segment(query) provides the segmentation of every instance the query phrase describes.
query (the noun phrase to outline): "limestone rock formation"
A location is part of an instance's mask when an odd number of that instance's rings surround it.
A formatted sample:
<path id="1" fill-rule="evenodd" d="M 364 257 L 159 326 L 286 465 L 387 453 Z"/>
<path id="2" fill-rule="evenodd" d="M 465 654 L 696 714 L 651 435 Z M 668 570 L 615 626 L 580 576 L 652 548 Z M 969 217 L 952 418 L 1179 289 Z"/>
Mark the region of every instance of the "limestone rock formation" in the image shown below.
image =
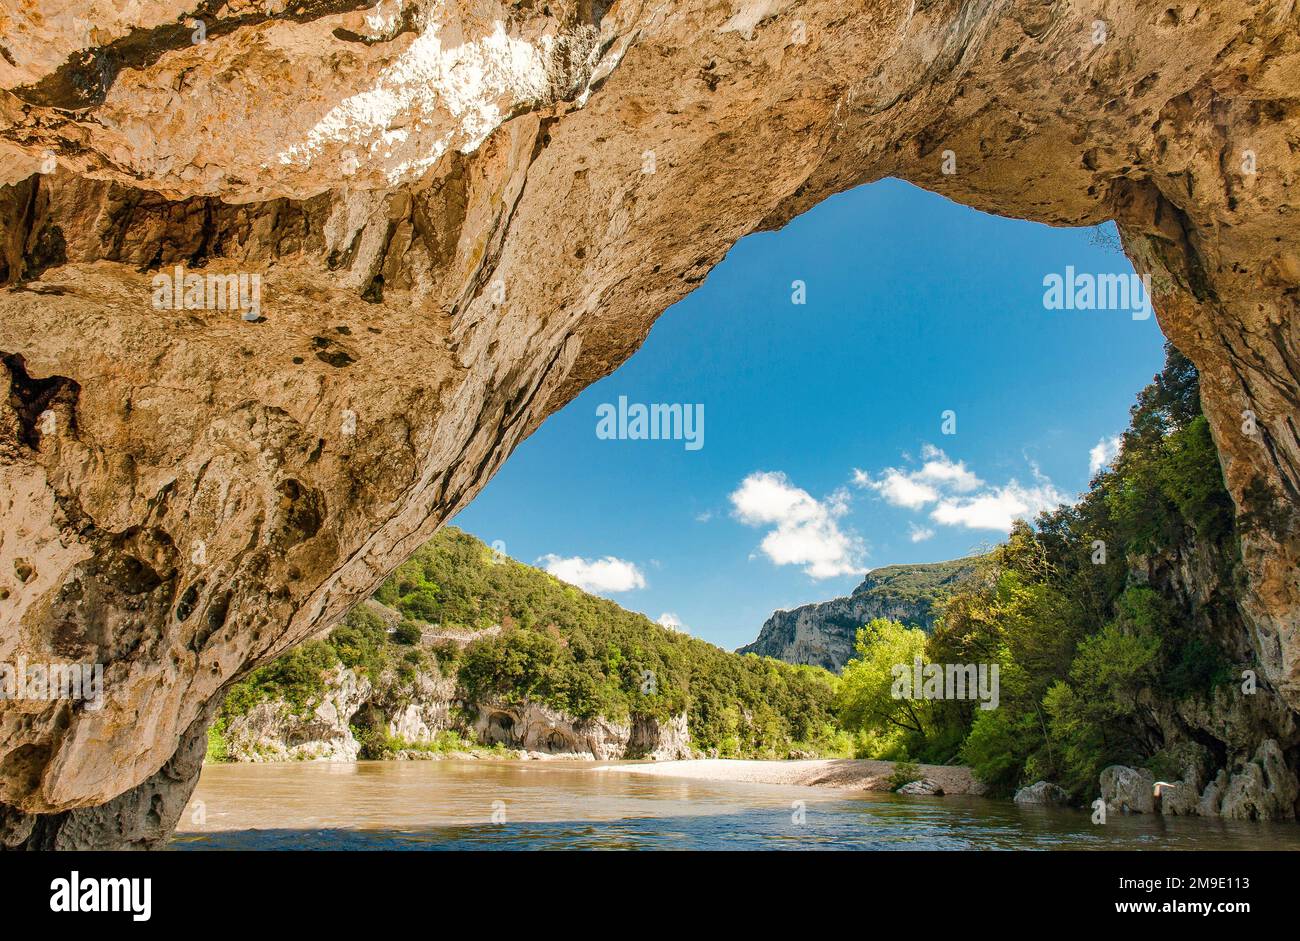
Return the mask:
<path id="1" fill-rule="evenodd" d="M 927 778 L 910 782 L 897 789 L 896 793 L 912 796 L 943 796 L 945 792 L 942 786 L 934 781 Z"/>
<path id="2" fill-rule="evenodd" d="M 1111 814 L 1128 813 L 1153 813 L 1155 809 L 1154 791 L 1155 779 L 1147 769 L 1135 769 L 1118 765 L 1113 765 L 1103 769 L 1100 775 L 1101 798 L 1105 803 L 1107 812 Z"/>
<path id="3" fill-rule="evenodd" d="M 1300 790 L 1300 780 L 1288 764 L 1277 740 L 1265 738 L 1252 757 L 1233 768 L 1220 769 L 1202 792 L 1200 769 L 1193 765 L 1188 767 L 1182 780 L 1171 782 L 1156 782 L 1150 771 L 1116 765 L 1105 768 L 1100 775 L 1101 794 L 1109 813 L 1160 813 L 1171 816 L 1223 817 L 1227 819 L 1275 821 L 1296 819 Z"/>
<path id="4" fill-rule="evenodd" d="M 1160 792 L 1157 804 L 1160 813 L 1167 816 L 1194 816 L 1198 814 L 1200 792 L 1195 781 L 1180 780 L 1169 784 L 1162 788 L 1157 784 L 1157 788 Z"/>
<path id="5" fill-rule="evenodd" d="M 850 596 L 775 612 L 763 625 L 756 640 L 736 651 L 773 657 L 790 663 L 820 666 L 835 672 L 840 672 L 853 655 L 857 629 L 875 618 L 887 618 L 927 630 L 933 626 L 935 601 L 973 571 L 974 559 L 938 563 L 888 566 L 871 571 Z"/>
<path id="6" fill-rule="evenodd" d="M 176 0 L 0 0 L 0 469 L 0 661 L 103 663 L 105 704 L 16 699 L 0 709 L 0 815 L 8 842 L 114 845 L 147 839 L 130 812 L 107 817 L 107 806 L 153 806 L 156 836 L 198 773 L 190 755 L 222 690 L 240 674 L 328 626 L 472 497 L 539 422 L 634 352 L 661 311 L 691 290 L 742 235 L 779 225 L 831 194 L 893 174 L 978 208 L 1064 226 L 1117 220 L 1129 257 L 1151 281 L 1161 328 L 1199 367 L 1204 402 L 1243 526 L 1250 639 L 1263 683 L 1300 707 L 1300 466 L 1296 216 L 1300 11 L 1294 3 L 1116 1 L 1097 8 L 1047 0 L 681 0 L 508 4 L 494 0 L 224 0 L 189 8 Z"/>
<path id="7" fill-rule="evenodd" d="M 361 748 L 350 727 L 350 721 L 371 695 L 372 686 L 369 680 L 340 665 L 333 670 L 324 681 L 325 694 L 300 714 L 288 703 L 278 699 L 258 703 L 245 714 L 231 720 L 224 733 L 229 758 L 238 761 L 330 760 L 335 761 L 355 761 Z M 403 732 L 415 734 L 403 709 Z"/>
<path id="8" fill-rule="evenodd" d="M 1014 796 L 1014 803 L 1022 805 L 1067 806 L 1071 803 L 1068 793 L 1058 785 L 1045 781 L 1039 781 L 1034 784 L 1019 789 Z"/>
<path id="9" fill-rule="evenodd" d="M 398 758 L 429 757 L 418 748 L 434 741 L 440 732 L 453 731 L 486 746 L 499 745 L 536 757 L 565 756 L 603 760 L 634 759 L 673 760 L 693 757 L 685 713 L 663 723 L 641 716 L 625 724 L 600 718 L 580 720 L 542 704 L 473 703 L 459 700 L 454 680 L 421 673 L 412 681 L 400 682 L 386 675 L 378 685 L 340 665 L 323 678 L 323 691 L 299 710 L 280 698 L 263 701 L 230 720 L 223 732 L 228 758 L 235 761 L 356 761 L 362 753 L 354 728 L 378 727 L 387 738 L 412 746 L 398 748 Z"/>
<path id="10" fill-rule="evenodd" d="M 1297 814 L 1296 805 L 1300 790 L 1296 774 L 1288 768 L 1276 740 L 1265 740 L 1260 746 L 1253 759 L 1229 778 L 1225 786 L 1220 787 L 1217 814 L 1227 819 L 1258 820 L 1294 820 Z M 1213 797 L 1208 808 L 1213 810 Z"/>
<path id="11" fill-rule="evenodd" d="M 499 744 L 529 752 L 579 755 L 600 760 L 636 759 L 672 760 L 693 758 L 687 726 L 687 716 L 682 714 L 665 723 L 638 716 L 628 725 L 600 718 L 578 720 L 546 705 L 534 703 L 513 704 L 484 703 L 475 705 L 476 715 L 471 727 L 476 738 L 485 744 Z"/>

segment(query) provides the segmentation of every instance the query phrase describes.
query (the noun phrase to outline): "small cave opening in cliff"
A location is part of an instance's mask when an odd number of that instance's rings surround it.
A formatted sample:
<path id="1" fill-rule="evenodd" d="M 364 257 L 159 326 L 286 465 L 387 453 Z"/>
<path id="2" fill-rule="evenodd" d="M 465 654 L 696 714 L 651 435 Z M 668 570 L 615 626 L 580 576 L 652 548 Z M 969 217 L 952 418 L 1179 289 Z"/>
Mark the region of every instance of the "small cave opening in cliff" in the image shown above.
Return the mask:
<path id="1" fill-rule="evenodd" d="M 517 742 L 515 718 L 508 713 L 495 711 L 489 714 L 486 727 L 485 738 L 489 744 L 500 744 L 513 747 Z"/>
<path id="2" fill-rule="evenodd" d="M 548 732 L 543 740 L 544 751 L 557 754 L 576 750 L 574 742 L 562 732 L 557 729 Z"/>
<path id="3" fill-rule="evenodd" d="M 386 712 L 378 703 L 370 700 L 364 702 L 348 717 L 347 726 L 358 743 L 357 757 L 364 759 L 379 759 L 385 756 L 384 748 L 389 726 Z M 308 731 L 304 730 L 302 742 L 310 741 L 311 737 L 315 733 L 315 729 Z"/>

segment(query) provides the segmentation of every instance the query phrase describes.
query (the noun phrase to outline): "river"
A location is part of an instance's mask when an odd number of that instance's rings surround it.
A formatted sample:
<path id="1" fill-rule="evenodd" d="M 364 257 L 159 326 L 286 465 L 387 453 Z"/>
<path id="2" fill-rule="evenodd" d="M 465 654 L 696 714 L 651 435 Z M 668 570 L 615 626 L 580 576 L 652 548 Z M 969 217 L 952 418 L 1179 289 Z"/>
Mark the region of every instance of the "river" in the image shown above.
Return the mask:
<path id="1" fill-rule="evenodd" d="M 1093 825 L 1087 812 L 1062 809 L 1022 808 L 1009 801 L 974 797 L 917 797 L 805 787 L 708 781 L 601 772 L 598 762 L 449 760 L 445 761 L 207 765 L 171 845 L 176 849 L 373 849 L 400 850 L 521 849 L 1300 849 L 1300 826 L 1153 816 L 1111 816 L 1105 825 Z"/>

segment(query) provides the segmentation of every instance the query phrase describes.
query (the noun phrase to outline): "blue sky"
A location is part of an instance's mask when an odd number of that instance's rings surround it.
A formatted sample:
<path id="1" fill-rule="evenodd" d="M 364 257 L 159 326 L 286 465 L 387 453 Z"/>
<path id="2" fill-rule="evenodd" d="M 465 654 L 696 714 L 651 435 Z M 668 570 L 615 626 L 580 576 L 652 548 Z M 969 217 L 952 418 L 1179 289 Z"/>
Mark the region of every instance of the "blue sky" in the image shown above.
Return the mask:
<path id="1" fill-rule="evenodd" d="M 1135 394 L 1163 365 L 1162 340 L 1155 318 L 1135 319 L 1129 310 L 1047 310 L 1043 278 L 1054 272 L 1132 273 L 1128 260 L 1084 229 L 1059 229 L 986 215 L 898 181 L 885 180 L 829 199 L 777 232 L 756 234 L 740 241 L 697 290 L 662 315 L 642 348 L 619 371 L 590 387 L 519 447 L 474 503 L 452 522 L 522 561 L 541 566 L 656 619 L 668 613 L 693 634 L 730 649 L 748 642 L 773 610 L 849 593 L 872 566 L 955 558 L 998 542 L 1015 512 L 1073 498 L 1086 487 L 1099 446 L 1123 430 Z M 703 446 L 691 451 L 682 440 L 613 440 L 597 436 L 597 408 L 624 395 L 630 403 L 703 405 Z M 792 303 L 794 281 L 805 283 L 805 304 Z M 955 413 L 955 434 L 943 434 L 946 411 Z"/>

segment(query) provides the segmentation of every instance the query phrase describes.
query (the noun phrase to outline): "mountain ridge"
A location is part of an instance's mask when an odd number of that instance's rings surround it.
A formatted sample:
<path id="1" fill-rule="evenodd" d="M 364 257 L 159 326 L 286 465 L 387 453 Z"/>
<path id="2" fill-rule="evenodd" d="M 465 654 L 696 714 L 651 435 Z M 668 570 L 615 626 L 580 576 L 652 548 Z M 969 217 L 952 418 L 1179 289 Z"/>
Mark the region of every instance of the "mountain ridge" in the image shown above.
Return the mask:
<path id="1" fill-rule="evenodd" d="M 933 627 L 935 602 L 975 571 L 981 556 L 967 556 L 959 559 L 928 563 L 890 565 L 871 570 L 849 595 L 774 612 L 764 623 L 754 641 L 736 650 L 740 654 L 752 653 L 799 665 L 819 666 L 839 673 L 853 654 L 857 628 L 874 618 L 885 617 L 929 631 Z"/>

